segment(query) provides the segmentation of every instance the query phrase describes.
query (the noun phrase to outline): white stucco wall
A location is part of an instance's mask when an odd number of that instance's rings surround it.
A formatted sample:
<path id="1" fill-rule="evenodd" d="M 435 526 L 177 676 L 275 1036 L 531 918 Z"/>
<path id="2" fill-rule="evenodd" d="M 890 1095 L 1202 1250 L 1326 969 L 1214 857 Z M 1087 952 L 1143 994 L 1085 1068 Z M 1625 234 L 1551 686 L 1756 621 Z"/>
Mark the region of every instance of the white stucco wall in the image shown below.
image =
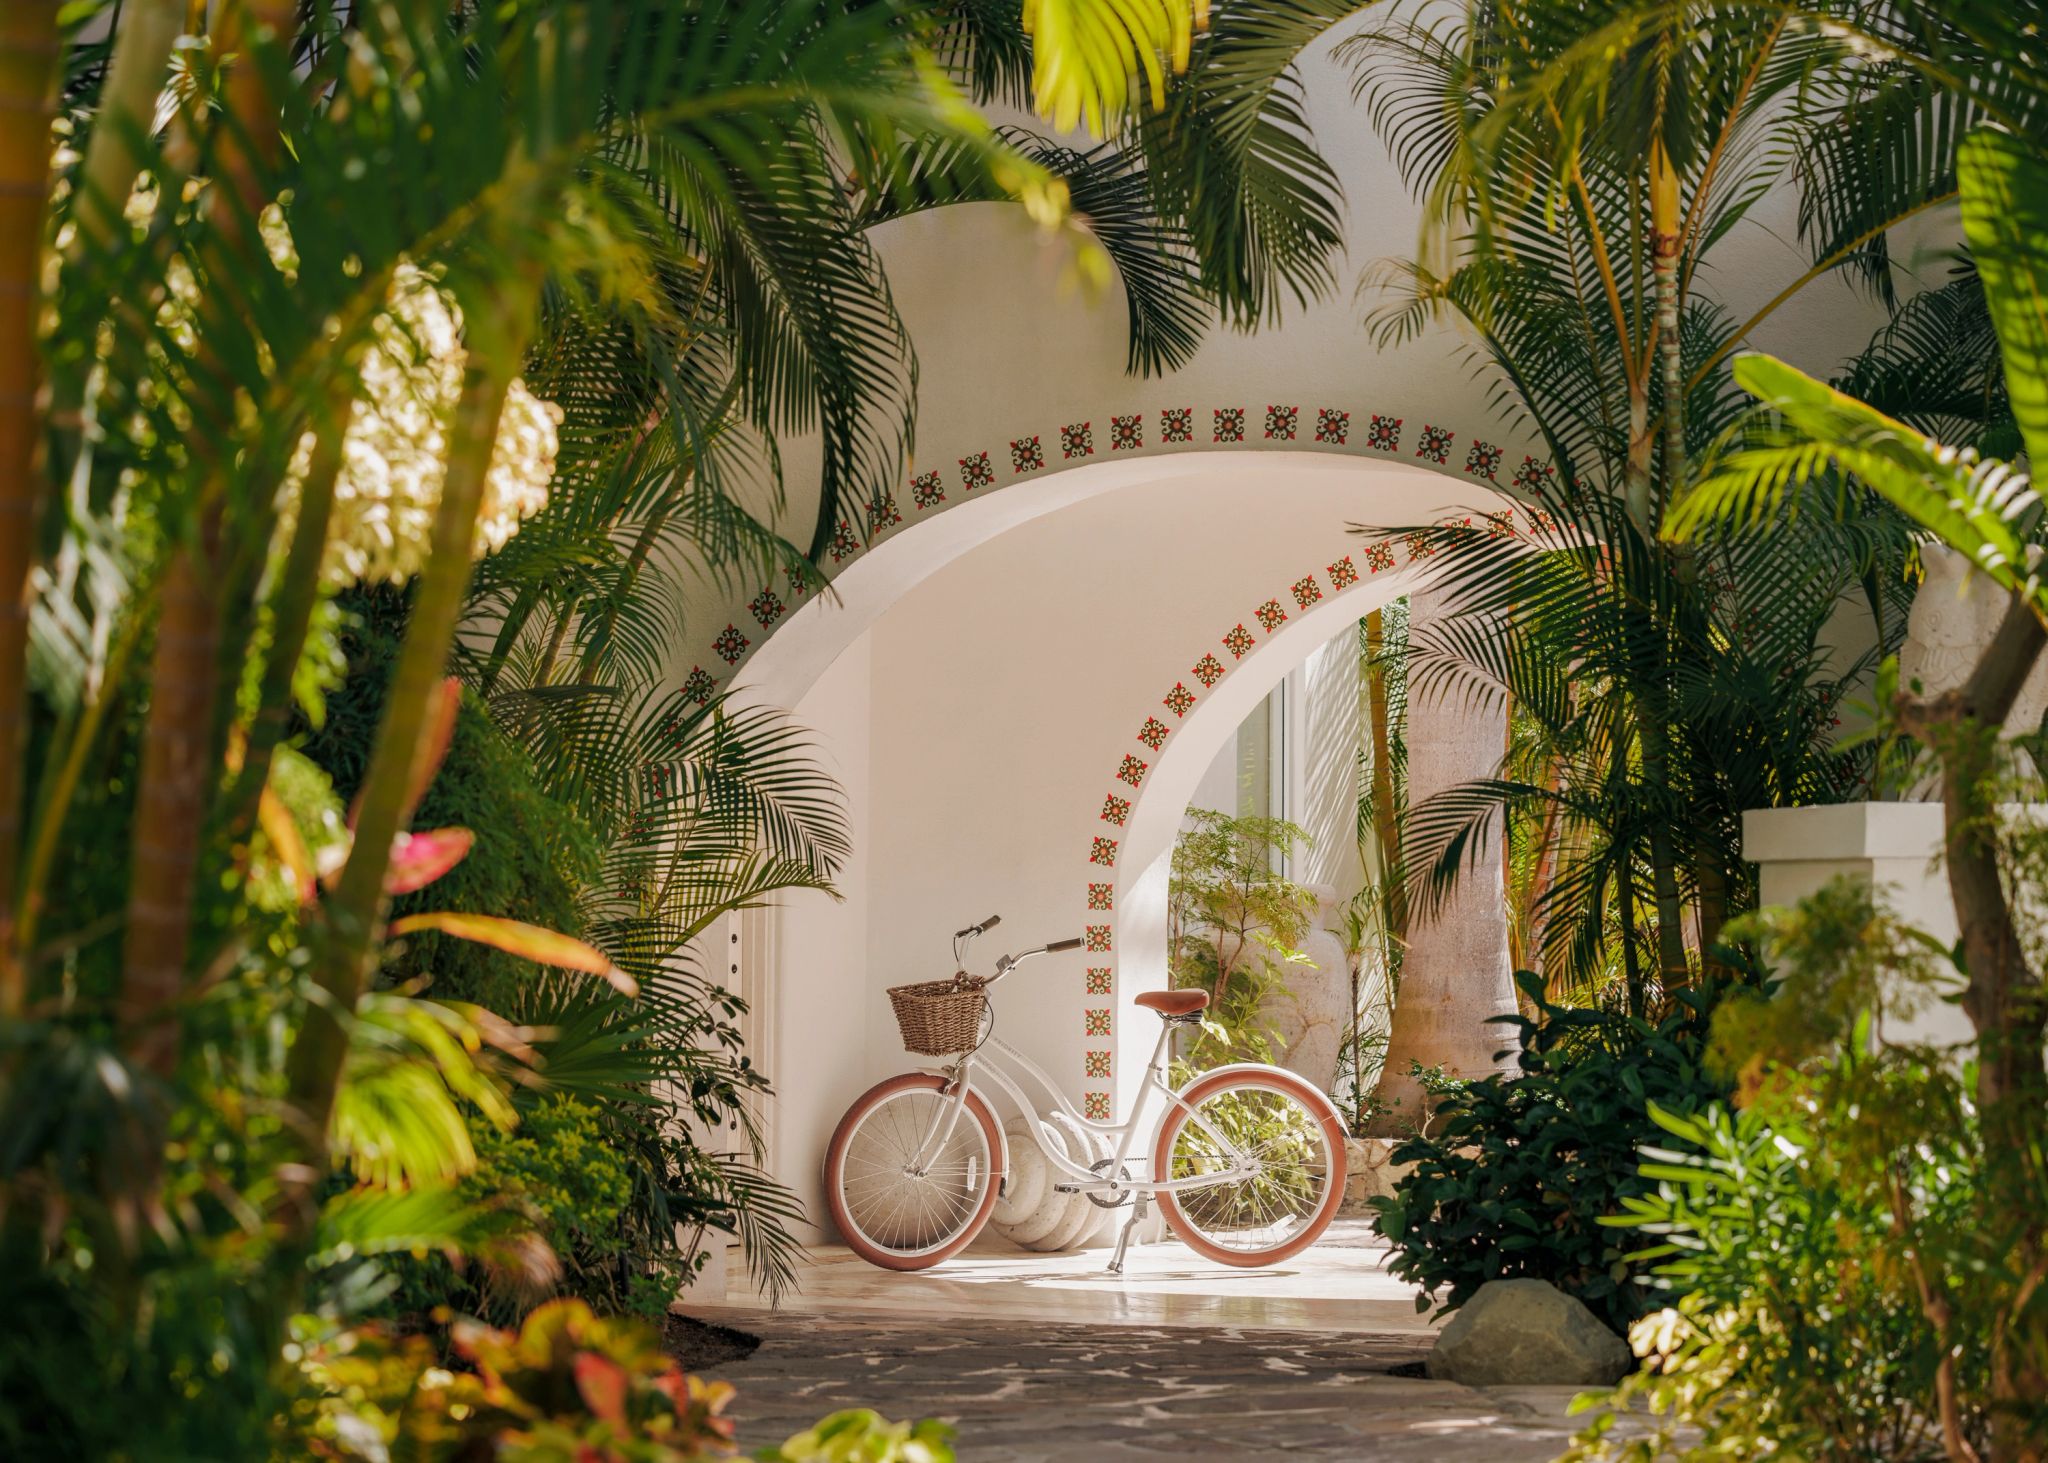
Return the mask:
<path id="1" fill-rule="evenodd" d="M 1494 504 L 1477 486 L 1404 465 L 1287 454 L 1240 459 L 1209 453 L 1021 523 L 926 576 L 879 613 L 795 706 L 847 783 L 862 850 L 842 881 L 845 903 L 792 899 L 778 919 L 774 1008 L 780 1108 L 775 1169 L 809 1197 L 833 1120 L 864 1084 L 915 1063 L 899 1048 L 884 987 L 948 974 L 950 932 L 991 912 L 1004 918 L 971 963 L 983 971 L 998 952 L 1095 931 L 1106 949 L 1046 958 L 998 991 L 1000 1031 L 1049 1070 L 1071 1096 L 1127 1105 L 1155 1027 L 1127 1006 L 1132 993 L 1164 985 L 1163 862 L 1190 796 L 1244 717 L 1292 669 L 1348 635 L 1366 609 L 1404 592 L 1413 571 L 1395 567 L 1339 587 L 1329 567 L 1364 563 L 1365 542 L 1346 530 L 1355 518 L 1412 523 Z M 1343 681 L 1335 653 L 1315 676 L 1324 696 Z M 1193 671 L 1209 653 L 1229 668 L 1209 687 Z M 1241 623 L 1253 644 L 1239 660 L 1224 641 Z M 1126 756 L 1146 764 L 1136 787 L 1117 778 Z M 1277 599 L 1286 617 L 1268 630 L 1255 611 Z M 1115 844 L 1113 864 L 1090 863 L 1098 837 Z M 1112 990 L 1090 992 L 1087 971 L 1114 972 Z M 1121 824 L 1102 817 L 1112 795 L 1130 803 Z M 1180 714 L 1168 702 L 1176 685 L 1195 698 Z M 1149 718 L 1160 747 L 1139 740 Z M 1089 908 L 1092 884 L 1110 908 Z"/>

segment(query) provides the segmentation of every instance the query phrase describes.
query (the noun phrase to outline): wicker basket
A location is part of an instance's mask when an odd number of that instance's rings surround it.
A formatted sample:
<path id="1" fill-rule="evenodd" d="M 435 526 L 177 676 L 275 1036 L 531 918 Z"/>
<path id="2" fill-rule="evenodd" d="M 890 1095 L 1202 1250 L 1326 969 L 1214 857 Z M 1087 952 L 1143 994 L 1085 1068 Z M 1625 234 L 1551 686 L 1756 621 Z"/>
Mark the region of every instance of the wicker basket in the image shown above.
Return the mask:
<path id="1" fill-rule="evenodd" d="M 939 1057 L 969 1050 L 978 1044 L 986 999 L 982 988 L 984 983 L 962 972 L 947 980 L 892 987 L 887 990 L 907 1051 Z"/>

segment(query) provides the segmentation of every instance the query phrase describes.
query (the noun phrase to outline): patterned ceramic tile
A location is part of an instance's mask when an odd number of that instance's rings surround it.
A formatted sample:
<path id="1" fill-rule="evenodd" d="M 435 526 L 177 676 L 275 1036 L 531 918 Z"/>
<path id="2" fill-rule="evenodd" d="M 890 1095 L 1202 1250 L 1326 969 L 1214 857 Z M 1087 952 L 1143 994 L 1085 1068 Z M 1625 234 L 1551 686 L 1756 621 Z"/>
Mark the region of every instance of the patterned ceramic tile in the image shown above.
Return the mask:
<path id="1" fill-rule="evenodd" d="M 1092 437 L 1092 422 L 1085 422 L 1061 427 L 1060 431 L 1062 458 L 1067 459 L 1092 455 L 1094 451 Z"/>
<path id="2" fill-rule="evenodd" d="M 1265 630 L 1270 633 L 1287 620 L 1287 614 L 1276 599 L 1267 601 L 1255 610 L 1255 616 Z"/>
<path id="3" fill-rule="evenodd" d="M 751 643 L 736 625 L 729 624 L 714 642 L 714 648 L 721 658 L 729 664 L 736 664 Z"/>
<path id="4" fill-rule="evenodd" d="M 694 667 L 683 683 L 682 694 L 701 706 L 706 705 L 715 691 L 716 683 L 713 677 L 700 667 Z"/>
<path id="5" fill-rule="evenodd" d="M 1089 1120 L 1107 1122 L 1111 1120 L 1110 1094 L 1104 1091 L 1091 1091 L 1084 1094 L 1083 1103 L 1083 1116 Z"/>
<path id="6" fill-rule="evenodd" d="M 1488 513 L 1484 515 L 1489 538 L 1514 537 L 1517 533 L 1512 510 L 1504 510 L 1498 513 Z"/>
<path id="7" fill-rule="evenodd" d="M 1119 779 L 1134 787 L 1139 786 L 1148 768 L 1148 763 L 1131 755 L 1125 755 L 1122 759 L 1117 775 Z"/>
<path id="8" fill-rule="evenodd" d="M 1114 866 L 1118 845 L 1116 840 L 1102 837 L 1096 837 L 1091 840 L 1091 847 L 1089 858 L 1090 863 L 1105 866 Z"/>
<path id="9" fill-rule="evenodd" d="M 1192 441 L 1192 407 L 1165 409 L 1161 415 L 1161 436 L 1164 443 L 1186 443 Z"/>
<path id="10" fill-rule="evenodd" d="M 1129 800 L 1111 793 L 1106 798 L 1100 816 L 1102 820 L 1121 826 L 1126 822 L 1131 806 Z"/>
<path id="11" fill-rule="evenodd" d="M 1553 533 L 1557 526 L 1556 520 L 1552 514 L 1543 510 L 1524 510 L 1533 531 L 1545 533 Z"/>
<path id="12" fill-rule="evenodd" d="M 1327 570 L 1334 588 L 1342 589 L 1358 582 L 1360 575 L 1351 558 L 1347 556 L 1327 565 Z"/>
<path id="13" fill-rule="evenodd" d="M 1526 455 L 1512 477 L 1516 488 L 1525 492 L 1535 493 L 1552 485 L 1556 473 L 1552 466 L 1539 464 L 1533 456 Z"/>
<path id="14" fill-rule="evenodd" d="M 1038 470 L 1044 467 L 1044 458 L 1039 438 L 1035 435 L 1028 438 L 1012 440 L 1009 445 L 1013 471 L 1022 474 Z"/>
<path id="15" fill-rule="evenodd" d="M 749 609 L 763 628 L 769 628 L 785 611 L 785 607 L 779 597 L 770 589 L 764 588 L 761 592 L 749 605 Z"/>
<path id="16" fill-rule="evenodd" d="M 1268 405 L 1265 410 L 1264 425 L 1264 436 L 1269 439 L 1291 440 L 1295 438 L 1298 419 L 1298 407 Z"/>
<path id="17" fill-rule="evenodd" d="M 1225 666 L 1211 653 L 1206 653 L 1192 669 L 1192 674 L 1206 687 L 1212 687 L 1225 673 Z"/>
<path id="18" fill-rule="evenodd" d="M 1137 739 L 1155 751 L 1159 750 L 1169 732 L 1167 725 L 1152 717 L 1147 717 L 1137 734 Z"/>
<path id="19" fill-rule="evenodd" d="M 1365 557 L 1369 571 L 1375 574 L 1395 567 L 1395 555 L 1392 543 L 1382 540 L 1369 545 L 1365 551 Z"/>
<path id="20" fill-rule="evenodd" d="M 940 474 L 934 470 L 915 476 L 912 481 L 913 504 L 920 510 L 943 504 L 946 500 Z"/>
<path id="21" fill-rule="evenodd" d="M 1089 1008 L 1084 1011 L 1084 1036 L 1110 1036 L 1110 1010 L 1106 1008 Z"/>
<path id="22" fill-rule="evenodd" d="M 1240 623 L 1223 637 L 1223 644 L 1232 654 L 1235 659 L 1242 659 L 1254 645 L 1254 636 Z"/>
<path id="23" fill-rule="evenodd" d="M 1503 452 L 1501 448 L 1475 439 L 1470 447 L 1464 468 L 1468 474 L 1488 480 L 1492 480 L 1501 463 Z"/>
<path id="24" fill-rule="evenodd" d="M 1244 407 L 1218 408 L 1214 410 L 1214 427 L 1213 440 L 1218 443 L 1238 443 L 1244 441 L 1245 415 Z"/>
<path id="25" fill-rule="evenodd" d="M 840 520 L 836 528 L 831 547 L 831 555 L 835 564 L 858 552 L 861 546 L 853 531 L 851 523 L 845 520 Z"/>
<path id="26" fill-rule="evenodd" d="M 876 496 L 869 507 L 868 518 L 871 533 L 889 526 L 900 524 L 902 519 L 893 494 L 883 493 Z"/>
<path id="27" fill-rule="evenodd" d="M 1087 886 L 1087 908 L 1093 911 L 1109 911 L 1113 904 L 1113 885 L 1109 883 L 1090 882 Z"/>
<path id="28" fill-rule="evenodd" d="M 1422 429 L 1416 456 L 1441 464 L 1446 463 L 1454 435 L 1451 429 L 1425 425 Z"/>
<path id="29" fill-rule="evenodd" d="M 984 451 L 972 454 L 959 460 L 964 486 L 969 491 L 990 486 L 994 483 L 994 475 L 988 452 Z"/>
<path id="30" fill-rule="evenodd" d="M 1331 408 L 1319 408 L 1317 413 L 1315 439 L 1319 443 L 1330 445 L 1345 445 L 1348 439 L 1349 423 L 1349 413 Z"/>
<path id="31" fill-rule="evenodd" d="M 806 564 L 797 564 L 789 567 L 788 572 L 789 589 L 793 597 L 801 597 L 808 594 L 813 587 L 815 572 Z"/>
<path id="32" fill-rule="evenodd" d="M 1112 451 L 1135 449 L 1143 447 L 1142 415 L 1111 416 L 1110 447 Z"/>
<path id="33" fill-rule="evenodd" d="M 1323 597 L 1322 590 L 1312 574 L 1294 583 L 1290 590 L 1298 608 L 1305 609 L 1320 601 Z"/>
<path id="34" fill-rule="evenodd" d="M 1177 682 L 1173 689 L 1163 698 L 1164 704 L 1178 716 L 1183 716 L 1195 703 L 1196 697 L 1183 684 Z"/>
<path id="35" fill-rule="evenodd" d="M 1436 553 L 1436 546 L 1425 532 L 1419 530 L 1408 533 L 1405 537 L 1410 563 L 1428 559 Z"/>
<path id="36" fill-rule="evenodd" d="M 1390 452 L 1398 451 L 1403 418 L 1375 414 L 1371 417 L 1365 445 L 1377 451 Z"/>
<path id="37" fill-rule="evenodd" d="M 1097 953 L 1107 953 L 1112 947 L 1111 927 L 1106 924 L 1091 924 L 1084 927 L 1084 943 L 1087 951 Z"/>
<path id="38" fill-rule="evenodd" d="M 1112 972 L 1110 967 L 1088 967 L 1085 977 L 1085 990 L 1088 995 L 1110 995 L 1112 987 Z"/>
<path id="39" fill-rule="evenodd" d="M 1105 1049 L 1092 1049 L 1084 1052 L 1084 1076 L 1093 1079 L 1108 1079 L 1111 1074 L 1111 1052 Z"/>

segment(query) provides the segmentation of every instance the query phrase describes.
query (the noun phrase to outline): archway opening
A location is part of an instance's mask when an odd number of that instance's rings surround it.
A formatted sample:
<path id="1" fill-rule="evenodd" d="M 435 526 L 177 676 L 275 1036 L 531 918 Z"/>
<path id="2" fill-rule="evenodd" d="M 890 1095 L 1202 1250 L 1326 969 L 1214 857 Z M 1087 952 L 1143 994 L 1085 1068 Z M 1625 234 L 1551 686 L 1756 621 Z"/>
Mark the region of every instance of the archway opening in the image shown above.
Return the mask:
<path id="1" fill-rule="evenodd" d="M 1091 464 L 959 509 L 886 539 L 834 581 L 840 603 L 808 603 L 745 666 L 741 693 L 792 707 L 848 790 L 858 848 L 835 905 L 809 898 L 753 922 L 746 944 L 758 1058 L 776 1084 L 772 1168 L 812 1202 L 821 1155 L 838 1115 L 865 1086 L 908 1065 L 884 993 L 886 986 L 949 974 L 949 934 L 993 912 L 1002 915 L 1000 950 L 1083 936 L 1086 952 L 1042 961 L 997 994 L 998 1028 L 1092 1114 L 1128 1111 L 1156 1030 L 1151 1016 L 1129 1006 L 1135 993 L 1165 986 L 1164 862 L 1193 791 L 1225 742 L 1284 677 L 1343 627 L 1407 591 L 1419 571 L 1406 558 L 1351 532 L 1350 525 L 1419 523 L 1509 507 L 1491 487 L 1394 461 L 1271 452 Z"/>

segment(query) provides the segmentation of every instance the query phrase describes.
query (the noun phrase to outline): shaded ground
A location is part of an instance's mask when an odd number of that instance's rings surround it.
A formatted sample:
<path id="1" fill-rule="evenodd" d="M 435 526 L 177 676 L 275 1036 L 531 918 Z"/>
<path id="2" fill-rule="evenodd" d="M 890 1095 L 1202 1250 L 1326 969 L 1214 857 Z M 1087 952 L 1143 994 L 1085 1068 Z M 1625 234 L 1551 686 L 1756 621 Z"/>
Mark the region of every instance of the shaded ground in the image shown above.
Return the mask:
<path id="1" fill-rule="evenodd" d="M 754 1311 L 706 1312 L 760 1334 L 758 1351 L 708 1367 L 739 1389 L 733 1412 L 747 1450 L 781 1440 L 841 1407 L 870 1406 L 893 1419 L 939 1416 L 955 1424 L 962 1460 L 1049 1460 L 1315 1457 L 1356 1460 L 1482 1460 L 1486 1463 L 1549 1463 L 1584 1421 L 1565 1416 L 1572 1388 L 1475 1389 L 1390 1374 L 1420 1361 L 1433 1337 L 1224 1328 L 1069 1325 L 984 1319 L 896 1316 L 835 1317 Z"/>
<path id="2" fill-rule="evenodd" d="M 663 1332 L 663 1349 L 688 1371 L 701 1371 L 722 1363 L 747 1357 L 759 1348 L 762 1338 L 749 1332 L 676 1314 L 666 1316 Z"/>

